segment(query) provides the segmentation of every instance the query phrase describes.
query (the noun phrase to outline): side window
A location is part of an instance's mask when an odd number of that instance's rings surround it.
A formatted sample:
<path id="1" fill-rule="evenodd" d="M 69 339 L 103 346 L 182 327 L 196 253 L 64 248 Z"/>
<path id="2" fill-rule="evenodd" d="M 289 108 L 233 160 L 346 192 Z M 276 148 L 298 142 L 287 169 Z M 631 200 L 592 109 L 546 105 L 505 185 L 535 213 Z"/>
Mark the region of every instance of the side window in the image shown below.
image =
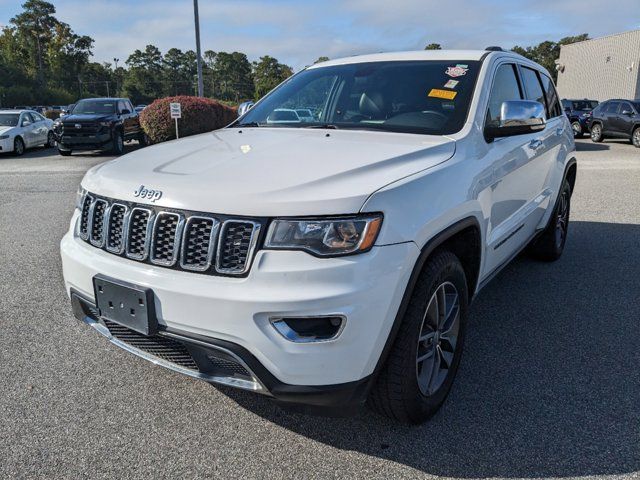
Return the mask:
<path id="1" fill-rule="evenodd" d="M 20 121 L 20 126 L 26 126 L 24 125 L 28 122 L 33 123 L 31 118 L 28 113 L 26 113 L 26 112 L 22 114 Z"/>
<path id="2" fill-rule="evenodd" d="M 124 102 L 120 100 L 119 102 L 118 100 L 117 107 L 118 113 L 119 113 L 126 109 L 125 103 Z"/>
<path id="3" fill-rule="evenodd" d="M 132 114 L 134 111 L 134 109 L 131 103 L 127 100 L 125 103 L 125 108 L 129 110 Z"/>
<path id="4" fill-rule="evenodd" d="M 519 100 L 523 99 L 514 64 L 504 64 L 499 66 L 495 74 L 489 98 L 489 104 L 487 112 L 487 124 L 493 126 L 499 125 L 501 112 L 502 103 L 506 101 Z"/>
<path id="5" fill-rule="evenodd" d="M 620 104 L 620 102 L 613 101 L 608 103 L 604 111 L 605 113 L 610 114 L 615 114 L 618 112 L 618 108 Z"/>
<path id="6" fill-rule="evenodd" d="M 626 102 L 622 102 L 621 105 L 619 112 L 620 113 L 627 111 L 633 113 L 634 111 L 634 110 L 630 103 Z"/>
<path id="7" fill-rule="evenodd" d="M 554 118 L 562 115 L 562 109 L 559 104 L 557 92 L 555 88 L 551 79 L 544 74 L 541 74 L 540 76 L 544 90 L 547 103 L 547 107 L 549 114 L 549 118 Z"/>
<path id="8" fill-rule="evenodd" d="M 544 93 L 536 71 L 526 67 L 521 68 L 523 82 L 526 90 L 526 99 L 539 102 L 543 105 L 546 105 Z M 550 117 L 549 111 L 547 107 L 547 116 Z"/>

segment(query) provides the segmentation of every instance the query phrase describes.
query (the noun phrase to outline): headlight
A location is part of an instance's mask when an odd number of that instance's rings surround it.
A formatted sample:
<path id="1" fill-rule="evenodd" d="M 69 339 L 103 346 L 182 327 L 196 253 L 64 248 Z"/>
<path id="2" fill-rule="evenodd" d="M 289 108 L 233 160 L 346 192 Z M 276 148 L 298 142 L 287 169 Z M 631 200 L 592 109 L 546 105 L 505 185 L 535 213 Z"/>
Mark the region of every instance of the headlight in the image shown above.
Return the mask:
<path id="1" fill-rule="evenodd" d="M 265 248 L 272 249 L 303 250 L 318 256 L 338 256 L 364 252 L 370 249 L 374 244 L 382 223 L 382 214 L 368 214 L 367 215 L 338 218 L 294 219 L 275 219 L 270 225 L 265 242 Z"/>
<path id="2" fill-rule="evenodd" d="M 77 191 L 75 204 L 75 208 L 79 210 L 82 210 L 83 204 L 82 206 L 84 195 L 86 194 L 86 190 L 79 186 Z"/>
<path id="3" fill-rule="evenodd" d="M 2 140 L 10 138 L 10 135 L 0 135 L 0 140 Z"/>

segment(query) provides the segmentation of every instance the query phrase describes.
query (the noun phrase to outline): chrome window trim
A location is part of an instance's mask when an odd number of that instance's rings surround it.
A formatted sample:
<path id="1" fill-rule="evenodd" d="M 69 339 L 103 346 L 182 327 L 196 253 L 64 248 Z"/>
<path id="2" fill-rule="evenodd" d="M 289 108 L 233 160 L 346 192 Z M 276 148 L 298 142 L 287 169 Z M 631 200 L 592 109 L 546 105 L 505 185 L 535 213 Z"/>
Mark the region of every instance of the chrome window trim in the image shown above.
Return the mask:
<path id="1" fill-rule="evenodd" d="M 151 240 L 151 227 L 153 226 L 155 214 L 151 209 L 140 207 L 133 207 L 131 210 L 127 224 L 125 252 L 126 257 L 135 260 L 143 261 L 147 259 L 149 254 L 149 248 Z M 147 212 L 149 216 L 146 228 L 144 247 L 143 255 L 131 254 L 129 250 L 130 244 L 130 237 L 131 219 L 136 211 L 138 210 Z"/>
<path id="2" fill-rule="evenodd" d="M 124 252 L 125 248 L 126 241 L 128 229 L 128 218 L 130 213 L 130 209 L 126 205 L 117 202 L 113 202 L 108 208 L 106 220 L 107 220 L 108 224 L 107 230 L 105 238 L 105 248 L 108 252 L 120 255 Z M 123 216 L 122 234 L 122 238 L 121 247 L 118 249 L 110 248 L 108 240 L 111 233 L 111 228 L 112 224 L 111 217 L 112 209 L 117 206 L 122 207 L 126 210 Z"/>
<path id="3" fill-rule="evenodd" d="M 208 271 L 213 262 L 213 257 L 216 252 L 217 245 L 216 243 L 219 239 L 220 221 L 213 217 L 197 216 L 189 216 L 184 225 L 180 253 L 180 267 L 186 270 L 201 272 Z M 185 251 L 187 236 L 185 233 L 188 229 L 192 221 L 196 220 L 210 220 L 213 222 L 210 237 L 210 241 L 207 256 L 207 264 L 203 267 L 184 264 L 185 255 Z"/>
<path id="4" fill-rule="evenodd" d="M 249 270 L 255 251 L 261 227 L 261 224 L 255 221 L 238 219 L 228 219 L 222 225 L 218 239 L 218 244 L 216 250 L 216 261 L 215 270 L 219 273 L 230 275 L 241 275 L 245 273 Z M 251 224 L 253 227 L 248 251 L 246 260 L 242 270 L 235 269 L 223 268 L 220 266 L 221 256 L 221 249 L 223 242 L 226 229 L 229 223 L 240 223 Z"/>
<path id="5" fill-rule="evenodd" d="M 151 236 L 149 252 L 149 258 L 151 263 L 155 265 L 168 266 L 174 266 L 177 261 L 180 250 L 180 247 L 182 235 L 182 230 L 184 227 L 184 217 L 181 213 L 169 212 L 163 210 L 157 213 L 154 217 L 151 232 Z M 178 217 L 174 242 L 172 258 L 169 260 L 159 260 L 154 257 L 154 249 L 156 238 L 156 225 L 159 219 L 164 215 Z"/>
<path id="6" fill-rule="evenodd" d="M 81 239 L 85 241 L 89 241 L 90 224 L 91 216 L 91 206 L 95 200 L 95 197 L 86 192 L 82 199 L 81 203 L 82 207 L 79 219 L 78 220 L 78 235 Z M 86 234 L 82 234 L 82 217 L 84 209 L 85 202 L 88 197 L 90 200 L 89 211 L 87 217 L 87 225 Z"/>
<path id="7" fill-rule="evenodd" d="M 106 200 L 97 198 L 93 200 L 89 210 L 88 231 L 89 240 L 90 244 L 98 248 L 102 248 L 104 245 L 106 236 L 105 235 L 105 229 L 106 225 L 105 220 L 105 216 L 109 207 L 109 204 Z M 104 210 L 102 214 L 102 227 L 101 238 L 97 241 L 93 239 L 94 214 L 96 205 L 100 202 L 105 204 Z"/>

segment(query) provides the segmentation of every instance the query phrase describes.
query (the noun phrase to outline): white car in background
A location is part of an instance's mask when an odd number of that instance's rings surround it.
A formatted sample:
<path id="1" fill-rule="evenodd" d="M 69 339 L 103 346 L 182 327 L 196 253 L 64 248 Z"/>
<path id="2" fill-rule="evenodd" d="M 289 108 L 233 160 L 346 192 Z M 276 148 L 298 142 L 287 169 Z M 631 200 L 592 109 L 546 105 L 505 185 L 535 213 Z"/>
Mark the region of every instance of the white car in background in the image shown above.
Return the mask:
<path id="1" fill-rule="evenodd" d="M 55 137 L 53 131 L 53 121 L 44 117 L 35 111 L 25 110 L 0 110 L 0 153 L 12 152 L 18 156 L 23 154 L 27 148 L 39 146 L 55 147 Z"/>

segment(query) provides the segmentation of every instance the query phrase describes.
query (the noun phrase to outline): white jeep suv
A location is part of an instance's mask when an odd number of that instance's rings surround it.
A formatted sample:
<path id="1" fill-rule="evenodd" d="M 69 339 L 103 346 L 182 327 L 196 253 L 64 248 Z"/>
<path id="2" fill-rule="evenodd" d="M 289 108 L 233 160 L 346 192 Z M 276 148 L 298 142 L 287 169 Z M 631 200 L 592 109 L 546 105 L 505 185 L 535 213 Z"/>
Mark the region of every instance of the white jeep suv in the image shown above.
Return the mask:
<path id="1" fill-rule="evenodd" d="M 573 134 L 547 70 L 516 54 L 491 47 L 485 51 L 427 51 L 359 56 L 313 65 L 288 79 L 227 128 L 139 150 L 91 169 L 83 179 L 70 229 L 61 242 L 64 277 L 75 315 L 120 347 L 160 365 L 206 381 L 258 392 L 296 409 L 346 413 L 365 403 L 398 421 L 417 423 L 428 419 L 446 399 L 461 358 L 470 302 L 496 273 L 525 248 L 543 260 L 556 260 L 562 253 L 567 235 L 570 199 L 576 176 Z M 312 121 L 269 122 L 273 111 L 313 109 Z"/>

